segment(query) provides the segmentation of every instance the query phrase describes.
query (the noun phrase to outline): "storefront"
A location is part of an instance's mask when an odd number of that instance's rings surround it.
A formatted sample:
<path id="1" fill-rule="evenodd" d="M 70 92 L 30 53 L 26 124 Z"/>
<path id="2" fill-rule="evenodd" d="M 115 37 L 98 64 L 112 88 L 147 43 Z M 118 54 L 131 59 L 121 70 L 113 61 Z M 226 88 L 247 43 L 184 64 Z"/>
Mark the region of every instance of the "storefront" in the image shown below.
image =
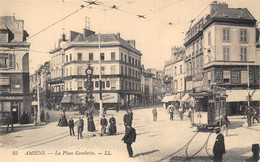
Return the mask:
<path id="1" fill-rule="evenodd" d="M 18 123 L 19 122 L 19 118 L 23 111 L 24 112 L 28 112 L 30 117 L 31 115 L 31 107 L 30 100 L 29 96 L 0 96 L 0 112 L 1 110 L 0 117 L 0 124 L 6 124 L 7 115 L 10 113 L 12 113 L 14 123 Z"/>

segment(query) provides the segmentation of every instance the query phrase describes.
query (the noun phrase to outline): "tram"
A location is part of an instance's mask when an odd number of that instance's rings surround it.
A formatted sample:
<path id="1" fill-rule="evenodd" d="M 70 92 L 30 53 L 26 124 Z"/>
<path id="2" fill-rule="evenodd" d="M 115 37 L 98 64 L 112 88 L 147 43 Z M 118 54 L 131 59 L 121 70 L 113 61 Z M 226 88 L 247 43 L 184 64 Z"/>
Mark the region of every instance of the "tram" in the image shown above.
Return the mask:
<path id="1" fill-rule="evenodd" d="M 223 120 L 225 115 L 226 115 L 226 99 L 227 95 L 225 94 L 225 90 L 221 88 L 216 88 L 215 86 L 212 90 L 208 91 L 195 92 L 190 95 L 194 97 L 195 103 L 193 117 L 193 125 L 198 127 L 196 128 L 201 129 L 214 129 L 214 127 L 221 126 Z"/>

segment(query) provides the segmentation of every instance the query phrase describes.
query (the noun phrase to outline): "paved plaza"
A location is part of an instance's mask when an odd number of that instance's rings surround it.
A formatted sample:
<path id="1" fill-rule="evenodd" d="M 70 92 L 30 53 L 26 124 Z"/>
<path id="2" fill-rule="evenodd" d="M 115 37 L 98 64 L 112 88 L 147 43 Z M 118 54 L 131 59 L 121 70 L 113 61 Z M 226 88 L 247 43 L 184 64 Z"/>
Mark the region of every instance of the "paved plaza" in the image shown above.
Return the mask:
<path id="1" fill-rule="evenodd" d="M 36 126 L 31 125 L 20 127 L 16 126 L 14 131 L 6 132 L 5 128 L 1 127 L 0 150 L 0 154 L 5 154 L 8 161 L 14 161 L 18 159 L 41 161 L 69 161 L 73 160 L 86 161 L 176 161 L 211 161 L 213 145 L 216 137 L 216 133 L 204 132 L 197 133 L 197 128 L 191 128 L 189 119 L 185 116 L 183 122 L 175 116 L 173 121 L 169 121 L 169 115 L 165 109 L 158 107 L 158 122 L 152 122 L 152 108 L 138 109 L 133 110 L 134 115 L 133 126 L 136 130 L 137 134 L 136 142 L 132 145 L 134 153 L 134 158 L 128 158 L 126 146 L 121 140 L 124 135 L 124 131 L 123 119 L 124 111 L 116 112 L 110 109 L 107 113 L 107 120 L 114 114 L 117 122 L 117 127 L 118 133 L 114 136 L 105 136 L 101 137 L 99 133 L 99 117 L 94 115 L 95 124 L 98 131 L 94 132 L 87 132 L 87 120 L 84 116 L 85 126 L 84 125 L 83 139 L 78 140 L 76 136 L 69 136 L 69 127 L 58 127 L 57 122 L 52 122 L 46 125 Z M 251 155 L 251 145 L 255 143 L 260 143 L 260 124 L 256 123 L 249 127 L 245 125 L 246 119 L 242 119 L 242 116 L 231 116 L 230 119 L 232 125 L 225 139 L 225 143 L 227 152 L 224 156 L 224 161 L 242 161 Z M 78 115 L 73 115 L 73 113 L 68 114 L 73 116 L 76 122 Z M 189 143 L 191 137 L 193 140 Z M 38 154 L 37 156 L 32 154 Z"/>

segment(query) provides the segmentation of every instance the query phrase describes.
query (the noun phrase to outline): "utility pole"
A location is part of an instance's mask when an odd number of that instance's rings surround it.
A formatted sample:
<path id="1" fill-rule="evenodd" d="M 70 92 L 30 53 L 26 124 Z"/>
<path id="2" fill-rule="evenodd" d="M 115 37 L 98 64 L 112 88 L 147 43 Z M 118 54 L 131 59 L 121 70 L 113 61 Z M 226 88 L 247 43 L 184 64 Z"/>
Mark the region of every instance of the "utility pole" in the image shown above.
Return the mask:
<path id="1" fill-rule="evenodd" d="M 247 77 L 248 89 L 247 87 L 248 93 L 248 108 L 250 108 L 250 85 L 249 72 L 249 66 L 247 62 L 247 73 L 248 73 Z"/>
<path id="2" fill-rule="evenodd" d="M 101 78 L 102 80 L 101 75 L 101 43 L 100 32 L 98 37 L 99 43 L 99 83 L 100 95 L 99 102 L 100 106 L 99 104 L 100 110 L 100 117 L 102 117 L 103 113 L 103 108 L 102 93 L 102 82 Z"/>
<path id="3" fill-rule="evenodd" d="M 37 82 L 36 80 L 37 84 L 37 101 L 38 109 L 37 120 L 37 124 L 41 125 L 39 124 L 41 124 L 40 113 L 41 115 L 40 108 L 40 102 L 39 87 L 39 80 L 38 76 L 39 78 L 38 74 L 38 70 L 37 70 L 36 74 L 36 78 Z"/>

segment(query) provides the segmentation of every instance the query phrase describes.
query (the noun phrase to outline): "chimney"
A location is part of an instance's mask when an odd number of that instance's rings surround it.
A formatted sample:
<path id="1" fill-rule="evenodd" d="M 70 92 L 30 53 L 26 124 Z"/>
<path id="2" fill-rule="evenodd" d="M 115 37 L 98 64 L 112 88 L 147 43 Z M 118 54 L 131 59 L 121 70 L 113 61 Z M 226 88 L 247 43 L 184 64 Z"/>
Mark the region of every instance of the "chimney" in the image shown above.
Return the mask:
<path id="1" fill-rule="evenodd" d="M 210 4 L 210 15 L 212 16 L 217 10 L 221 9 L 225 9 L 226 8 L 227 9 L 228 8 L 228 4 L 227 4 L 223 2 L 224 3 L 219 3 L 216 1 L 214 1 L 214 2 Z"/>
<path id="2" fill-rule="evenodd" d="M 135 48 L 135 44 L 136 46 L 135 41 L 136 40 L 128 40 L 128 42 L 131 46 Z"/>
<path id="3" fill-rule="evenodd" d="M 117 33 L 116 34 L 118 41 L 120 38 L 120 33 L 119 32 Z"/>

